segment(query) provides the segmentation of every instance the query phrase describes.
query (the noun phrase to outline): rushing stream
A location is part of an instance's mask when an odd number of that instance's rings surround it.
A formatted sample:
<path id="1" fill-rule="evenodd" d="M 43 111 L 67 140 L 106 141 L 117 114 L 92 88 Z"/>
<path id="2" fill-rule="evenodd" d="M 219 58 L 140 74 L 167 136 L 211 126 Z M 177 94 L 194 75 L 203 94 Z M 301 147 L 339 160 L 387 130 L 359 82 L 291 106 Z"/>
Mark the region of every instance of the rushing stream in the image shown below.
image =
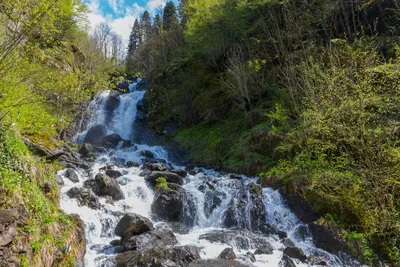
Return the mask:
<path id="1" fill-rule="evenodd" d="M 85 261 L 85 267 L 113 266 L 111 260 L 119 250 L 118 246 L 111 246 L 110 242 L 118 238 L 114 234 L 114 230 L 121 217 L 128 212 L 133 212 L 151 219 L 156 226 L 162 223 L 155 220 L 151 208 L 155 195 L 153 189 L 146 183 L 145 178 L 140 175 L 143 171 L 142 166 L 136 167 L 128 167 L 123 164 L 115 164 L 116 160 L 124 162 L 137 162 L 142 165 L 147 154 L 151 152 L 155 158 L 166 162 L 166 165 L 178 169 L 185 169 L 177 163 L 170 161 L 166 149 L 160 146 L 151 146 L 144 144 L 137 144 L 123 148 L 121 143 L 117 148 L 106 150 L 97 157 L 94 166 L 89 170 L 77 169 L 78 181 L 73 182 L 65 176 L 65 170 L 59 172 L 65 184 L 62 188 L 61 208 L 69 214 L 78 214 L 85 223 L 87 246 Z M 184 179 L 183 189 L 187 192 L 187 201 L 183 206 L 183 213 L 180 226 L 183 230 L 173 228 L 179 245 L 193 245 L 201 248 L 200 256 L 204 259 L 216 259 L 221 252 L 228 246 L 232 246 L 239 261 L 250 266 L 279 266 L 285 246 L 281 238 L 273 234 L 263 236 L 244 231 L 235 233 L 248 241 L 226 244 L 213 241 L 204 237 L 211 234 L 230 232 L 226 226 L 226 216 L 229 211 L 238 228 L 250 230 L 254 228 L 253 216 L 254 206 L 261 203 L 252 203 L 251 195 L 245 192 L 256 179 L 238 175 L 234 176 L 200 168 L 194 168 Z M 296 247 L 301 248 L 307 256 L 311 255 L 325 261 L 331 266 L 350 266 L 340 257 L 329 253 L 315 247 L 308 229 L 286 206 L 282 197 L 279 192 L 265 187 L 260 193 L 264 209 L 262 221 L 269 224 L 286 233 Z M 106 109 L 106 100 L 111 92 L 106 91 L 96 96 L 88 107 L 91 113 L 86 130 L 92 126 L 100 123 L 106 125 L 108 134 L 117 133 L 124 139 L 133 141 L 135 136 L 135 129 L 132 125 L 135 120 L 137 111 L 137 104 L 143 97 L 146 91 L 136 91 L 136 82 L 129 86 L 130 92 L 119 96 L 120 101 L 117 107 L 111 112 Z M 121 172 L 122 176 L 116 179 L 124 195 L 124 199 L 113 201 L 106 197 L 96 197 L 101 206 L 98 210 L 84 205 L 80 205 L 77 200 L 68 196 L 67 193 L 72 187 L 83 188 L 85 180 L 90 180 L 106 166 L 111 163 L 115 163 L 114 170 Z M 255 255 L 256 262 L 252 262 L 243 257 L 249 251 L 254 253 L 259 243 L 270 243 L 274 249 L 272 254 L 265 254 Z M 77 142 L 82 142 L 85 131 L 77 138 Z M 307 263 L 296 262 L 296 266 L 307 266 Z M 235 206 L 242 207 L 240 211 L 231 210 Z"/>

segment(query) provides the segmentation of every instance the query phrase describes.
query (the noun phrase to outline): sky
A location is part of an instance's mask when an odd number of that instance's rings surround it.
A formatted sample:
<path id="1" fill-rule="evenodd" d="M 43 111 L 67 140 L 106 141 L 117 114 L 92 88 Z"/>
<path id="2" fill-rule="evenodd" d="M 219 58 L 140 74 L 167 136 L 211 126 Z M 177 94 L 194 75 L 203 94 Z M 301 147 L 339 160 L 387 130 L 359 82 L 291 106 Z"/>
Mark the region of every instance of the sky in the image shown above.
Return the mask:
<path id="1" fill-rule="evenodd" d="M 135 19 L 139 17 L 145 10 L 149 11 L 152 16 L 156 13 L 159 8 L 164 6 L 167 0 L 85 0 L 89 8 L 90 14 L 89 12 L 88 18 L 91 29 L 92 29 L 101 22 L 106 22 L 110 25 L 114 32 L 121 36 L 125 44 L 127 44 L 132 27 Z M 174 0 L 175 4 L 177 4 L 178 0 Z"/>

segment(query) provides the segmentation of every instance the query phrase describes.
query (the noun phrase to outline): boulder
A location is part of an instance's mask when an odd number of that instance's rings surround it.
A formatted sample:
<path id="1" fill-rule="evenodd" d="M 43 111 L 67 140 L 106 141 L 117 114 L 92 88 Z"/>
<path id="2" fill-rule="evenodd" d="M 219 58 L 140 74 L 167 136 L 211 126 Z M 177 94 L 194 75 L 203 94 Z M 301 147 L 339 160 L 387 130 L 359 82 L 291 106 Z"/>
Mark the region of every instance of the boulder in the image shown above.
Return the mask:
<path id="1" fill-rule="evenodd" d="M 137 235 L 150 231 L 154 230 L 153 224 L 152 224 L 150 220 L 140 215 L 133 213 L 127 213 L 121 218 L 116 227 L 114 232 L 117 236 L 124 237 L 127 233 L 131 233 L 133 235 Z"/>
<path id="2" fill-rule="evenodd" d="M 159 188 L 156 193 L 151 207 L 151 211 L 156 218 L 167 221 L 180 222 L 184 203 L 185 195 L 185 191 L 183 188 L 176 186 L 175 188 L 167 189 L 163 188 Z"/>
<path id="3" fill-rule="evenodd" d="M 108 176 L 115 179 L 120 177 L 124 175 L 119 171 L 117 170 L 108 169 L 110 170 L 106 170 L 105 173 Z"/>
<path id="4" fill-rule="evenodd" d="M 286 247 L 283 252 L 283 254 L 291 258 L 297 259 L 304 263 L 305 262 L 307 258 L 303 251 L 299 248 L 295 247 Z"/>
<path id="5" fill-rule="evenodd" d="M 220 206 L 224 198 L 225 199 L 226 198 L 226 194 L 222 192 L 210 190 L 209 190 L 205 192 L 205 198 L 204 207 L 205 215 L 208 217 L 212 214 L 214 210 Z"/>
<path id="6" fill-rule="evenodd" d="M 73 187 L 66 193 L 71 199 L 73 198 L 77 199 L 80 206 L 87 206 L 91 208 L 92 209 L 100 209 L 101 205 L 96 197 L 92 194 L 90 190 L 83 188 Z"/>
<path id="7" fill-rule="evenodd" d="M 64 173 L 64 177 L 70 180 L 70 181 L 74 183 L 78 183 L 79 182 L 79 178 L 77 173 L 75 169 L 71 168 L 67 168 Z"/>
<path id="8" fill-rule="evenodd" d="M 122 83 L 117 84 L 116 89 L 123 92 L 129 92 L 129 84 L 128 82 L 124 80 L 125 81 L 120 82 Z"/>
<path id="9" fill-rule="evenodd" d="M 276 235 L 281 239 L 283 239 L 287 237 L 287 233 L 278 229 L 275 225 L 271 225 L 271 224 L 266 223 L 262 225 L 259 230 L 264 234 L 268 236 L 275 235 Z"/>
<path id="10" fill-rule="evenodd" d="M 117 255 L 113 260 L 117 267 L 125 267 L 148 266 L 154 267 L 183 266 L 188 266 L 192 262 L 196 260 L 200 259 L 199 250 L 197 247 L 191 246 L 174 246 L 176 247 L 152 248 L 146 250 L 142 250 L 130 251 Z"/>
<path id="11" fill-rule="evenodd" d="M 142 168 L 145 169 L 152 171 L 166 171 L 166 169 L 167 169 L 165 164 L 163 163 L 148 163 L 144 164 Z"/>
<path id="12" fill-rule="evenodd" d="M 304 198 L 298 194 L 292 194 L 286 196 L 286 202 L 288 206 L 302 222 L 306 223 L 310 223 L 318 219 L 323 214 L 314 210 Z"/>
<path id="13" fill-rule="evenodd" d="M 207 260 L 200 260 L 193 262 L 188 266 L 191 267 L 247 267 L 250 265 L 241 263 L 239 261 L 233 260 L 229 260 L 213 259 L 209 259 Z"/>
<path id="14" fill-rule="evenodd" d="M 227 260 L 232 260 L 236 259 L 236 255 L 233 250 L 233 249 L 229 247 L 230 248 L 225 248 L 220 254 L 218 257 L 218 259 Z"/>
<path id="15" fill-rule="evenodd" d="M 148 89 L 147 80 L 148 79 L 143 78 L 142 80 L 137 83 L 136 88 L 137 91 L 143 91 Z"/>
<path id="16" fill-rule="evenodd" d="M 120 244 L 120 239 L 115 239 L 109 242 L 111 243 L 108 243 L 112 246 L 119 246 Z"/>
<path id="17" fill-rule="evenodd" d="M 92 187 L 93 192 L 99 196 L 111 196 L 114 201 L 124 199 L 124 195 L 119 185 L 116 180 L 111 178 L 104 174 L 100 173 L 98 173 L 93 180 L 89 180 L 85 181 L 85 185 L 90 187 L 91 189 Z"/>
<path id="18" fill-rule="evenodd" d="M 118 146 L 119 142 L 123 141 L 123 140 L 120 135 L 113 133 L 115 134 L 111 134 L 104 137 L 101 142 L 101 146 L 103 146 L 107 148 L 116 148 L 114 147 Z"/>
<path id="19" fill-rule="evenodd" d="M 290 238 L 286 238 L 282 240 L 283 245 L 286 247 L 295 247 L 295 245 Z"/>
<path id="20" fill-rule="evenodd" d="M 248 252 L 240 258 L 243 259 L 241 260 L 247 261 L 254 262 L 252 263 L 256 262 L 256 259 L 254 254 L 250 252 Z"/>
<path id="21" fill-rule="evenodd" d="M 63 179 L 61 175 L 57 174 L 55 176 L 57 180 L 57 184 L 60 186 L 64 186 L 65 184 Z"/>
<path id="22" fill-rule="evenodd" d="M 121 100 L 119 95 L 115 93 L 113 93 L 109 95 L 105 103 L 105 109 L 110 112 L 116 109 L 119 105 Z"/>
<path id="23" fill-rule="evenodd" d="M 254 253 L 256 255 L 269 254 L 273 254 L 273 247 L 268 243 L 269 244 L 265 244 L 256 249 Z"/>
<path id="24" fill-rule="evenodd" d="M 138 122 L 142 122 L 146 121 L 147 118 L 147 114 L 142 111 L 140 111 L 138 110 L 136 114 L 135 121 Z"/>
<path id="25" fill-rule="evenodd" d="M 137 110 L 144 111 L 142 112 L 147 112 L 147 108 L 145 104 L 144 99 L 142 99 L 138 101 L 137 104 Z"/>
<path id="26" fill-rule="evenodd" d="M 178 184 L 179 185 L 183 185 L 183 178 L 177 174 L 166 171 L 151 171 L 145 178 L 145 180 L 154 186 L 157 182 L 157 179 L 161 177 L 165 177 L 167 182 L 170 183 Z"/>
<path id="27" fill-rule="evenodd" d="M 52 190 L 54 186 L 53 185 L 51 182 L 47 182 L 42 185 L 41 186 L 42 191 L 46 194 L 50 193 Z"/>
<path id="28" fill-rule="evenodd" d="M 132 233 L 128 233 L 122 240 L 122 247 L 123 251 L 136 250 L 143 250 L 153 248 L 163 248 L 169 246 L 176 245 L 178 242 L 173 232 L 170 228 L 166 227 L 161 227 L 152 231 L 146 232 L 139 235 L 133 235 Z"/>
<path id="29" fill-rule="evenodd" d="M 279 261 L 279 266 L 282 267 L 296 267 L 296 265 L 292 259 L 285 255 L 283 255 L 280 262 Z"/>
<path id="30" fill-rule="evenodd" d="M 105 125 L 101 124 L 98 124 L 91 127 L 86 134 L 83 143 L 86 143 L 94 145 L 99 144 L 102 140 L 107 134 L 107 130 Z"/>
<path id="31" fill-rule="evenodd" d="M 251 232 L 246 230 L 215 230 L 201 235 L 200 234 L 199 239 L 203 239 L 208 241 L 212 243 L 220 243 L 225 244 L 229 246 L 236 247 L 243 250 L 255 249 L 260 247 L 264 245 L 270 245 L 266 238 L 256 233 Z"/>
<path id="32" fill-rule="evenodd" d="M 262 198 L 262 188 L 254 183 L 250 183 L 246 186 L 242 186 L 235 195 L 232 199 L 227 208 L 224 218 L 223 223 L 226 227 L 231 228 L 241 228 L 256 231 L 254 230 L 259 230 L 262 225 L 264 225 L 265 211 L 265 207 Z M 239 181 L 235 179 L 231 181 Z M 248 217 L 248 216 L 250 216 L 250 221 Z"/>
<path id="33" fill-rule="evenodd" d="M 145 150 L 141 151 L 140 152 L 140 156 L 151 159 L 155 159 L 155 156 L 151 151 Z"/>
<path id="34" fill-rule="evenodd" d="M 137 162 L 128 161 L 126 164 L 126 166 L 130 168 L 133 167 L 138 167 L 141 165 Z"/>
<path id="35" fill-rule="evenodd" d="M 341 251 L 347 251 L 345 244 L 330 231 L 325 227 L 322 225 L 315 223 L 309 223 L 308 227 L 311 233 L 313 241 L 316 247 L 327 251 L 331 253 L 335 253 Z"/>
<path id="36" fill-rule="evenodd" d="M 91 144 L 87 143 L 83 143 L 78 152 L 81 156 L 85 158 L 90 157 L 94 153 L 96 152 L 96 148 Z"/>
<path id="37" fill-rule="evenodd" d="M 179 169 L 173 169 L 175 170 L 170 170 L 170 172 L 174 173 L 184 178 L 187 177 L 187 173 L 188 175 L 187 171 Z"/>

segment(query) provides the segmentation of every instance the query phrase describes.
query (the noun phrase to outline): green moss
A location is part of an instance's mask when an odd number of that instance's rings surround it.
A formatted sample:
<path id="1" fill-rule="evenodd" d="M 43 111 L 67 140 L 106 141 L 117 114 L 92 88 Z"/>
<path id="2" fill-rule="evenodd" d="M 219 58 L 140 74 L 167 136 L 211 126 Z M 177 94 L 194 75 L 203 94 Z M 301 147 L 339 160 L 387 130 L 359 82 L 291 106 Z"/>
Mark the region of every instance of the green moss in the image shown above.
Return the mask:
<path id="1" fill-rule="evenodd" d="M 164 177 L 160 177 L 156 179 L 156 183 L 155 188 L 157 190 L 161 188 L 168 189 L 166 190 L 171 190 L 171 187 L 170 189 L 167 183 L 167 179 Z"/>

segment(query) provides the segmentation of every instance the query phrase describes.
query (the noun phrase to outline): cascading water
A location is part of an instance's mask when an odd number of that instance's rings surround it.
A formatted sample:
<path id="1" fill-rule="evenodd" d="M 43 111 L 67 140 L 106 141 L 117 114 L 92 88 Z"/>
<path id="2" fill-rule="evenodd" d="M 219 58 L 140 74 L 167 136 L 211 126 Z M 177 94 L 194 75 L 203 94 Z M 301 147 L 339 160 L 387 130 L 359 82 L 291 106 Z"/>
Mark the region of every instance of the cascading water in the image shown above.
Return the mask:
<path id="1" fill-rule="evenodd" d="M 243 176 L 230 177 L 211 170 L 198 169 L 188 174 L 182 187 L 186 191 L 181 219 L 183 231 L 176 230 L 175 234 L 180 245 L 192 245 L 202 248 L 200 255 L 203 259 L 215 259 L 227 246 L 232 246 L 241 263 L 251 266 L 278 266 L 282 257 L 284 245 L 279 237 L 273 234 L 263 236 L 250 232 L 254 227 L 254 218 L 274 226 L 281 231 L 284 231 L 297 247 L 301 248 L 307 255 L 312 255 L 324 260 L 331 266 L 349 266 L 340 258 L 315 247 L 307 229 L 286 206 L 279 192 L 267 188 L 251 193 L 254 179 L 249 179 Z M 73 188 L 84 189 L 86 181 L 90 180 L 98 173 L 103 172 L 105 167 L 119 159 L 125 162 L 129 161 L 143 163 L 149 150 L 156 158 L 177 169 L 183 169 L 169 161 L 167 151 L 162 147 L 142 144 L 124 148 L 120 146 L 105 151 L 98 156 L 91 170 L 77 170 L 79 182 L 73 182 L 66 178 L 66 170 L 58 172 L 65 184 L 62 188 L 61 208 L 68 213 L 78 214 L 85 223 L 87 246 L 85 261 L 85 267 L 114 266 L 110 260 L 118 251 L 118 246 L 113 246 L 109 243 L 115 239 L 114 230 L 121 217 L 128 212 L 133 212 L 149 218 L 154 218 L 151 209 L 155 194 L 141 175 L 143 171 L 141 167 L 129 167 L 120 164 L 113 167 L 115 171 L 119 171 L 123 175 L 116 179 L 124 195 L 124 200 L 113 201 L 106 197 L 99 197 L 91 194 L 97 204 L 97 210 L 80 203 L 68 193 Z M 118 107 L 111 111 L 106 109 L 108 98 L 112 92 L 106 91 L 96 96 L 89 107 L 91 114 L 87 129 L 98 123 L 106 125 L 108 134 L 117 133 L 124 139 L 133 140 L 134 134 L 132 124 L 136 118 L 137 104 L 144 96 L 145 91 L 136 91 L 136 83 L 129 85 L 130 92 L 120 95 Z M 249 251 L 253 253 L 259 245 L 269 243 L 273 248 L 272 254 L 255 255 L 257 262 L 251 262 L 242 257 Z M 235 235 L 233 243 L 224 243 L 224 238 L 215 243 L 215 236 L 222 235 Z M 231 222 L 243 230 L 234 230 L 225 228 Z M 81 142 L 86 133 L 86 130 L 76 141 Z M 296 262 L 296 266 L 307 266 L 303 263 Z M 306 229 L 300 236 L 299 228 Z M 256 194 L 262 194 L 259 199 Z"/>

